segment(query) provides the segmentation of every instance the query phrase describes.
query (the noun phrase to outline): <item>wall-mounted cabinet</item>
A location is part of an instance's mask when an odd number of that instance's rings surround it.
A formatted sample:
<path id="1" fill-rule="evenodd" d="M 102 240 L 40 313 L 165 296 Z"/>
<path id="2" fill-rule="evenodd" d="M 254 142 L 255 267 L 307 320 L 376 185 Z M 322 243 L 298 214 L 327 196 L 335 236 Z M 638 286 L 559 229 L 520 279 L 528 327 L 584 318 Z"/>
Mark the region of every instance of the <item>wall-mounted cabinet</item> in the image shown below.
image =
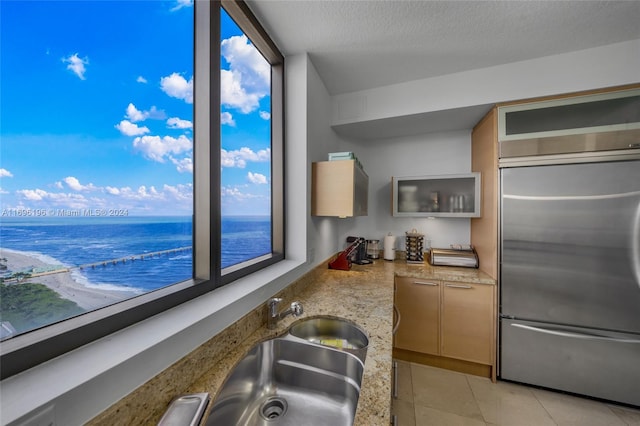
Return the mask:
<path id="1" fill-rule="evenodd" d="M 312 179 L 311 216 L 324 216 L 343 217 L 366 216 L 368 212 L 368 176 L 355 160 L 340 160 L 336 161 L 312 162 Z"/>
<path id="2" fill-rule="evenodd" d="M 400 217 L 480 217 L 481 189 L 481 176 L 478 172 L 465 174 L 426 176 L 392 177 L 392 215 Z"/>

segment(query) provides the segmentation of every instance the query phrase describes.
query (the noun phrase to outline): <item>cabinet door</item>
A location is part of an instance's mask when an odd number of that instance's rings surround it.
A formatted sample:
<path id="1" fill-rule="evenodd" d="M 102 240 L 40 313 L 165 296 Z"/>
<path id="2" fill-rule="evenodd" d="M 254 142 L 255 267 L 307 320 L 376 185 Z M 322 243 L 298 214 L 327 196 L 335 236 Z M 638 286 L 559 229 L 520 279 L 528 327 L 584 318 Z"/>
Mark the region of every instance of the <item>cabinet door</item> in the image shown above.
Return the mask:
<path id="1" fill-rule="evenodd" d="M 443 287 L 442 324 L 442 355 L 463 360 L 492 365 L 495 342 L 494 294 L 495 286 L 464 283 L 445 282 Z"/>
<path id="2" fill-rule="evenodd" d="M 368 212 L 368 175 L 352 160 L 343 160 L 339 161 L 312 162 L 312 179 L 311 216 L 328 216 L 343 217 L 366 216 Z"/>
<path id="3" fill-rule="evenodd" d="M 401 316 L 400 324 L 395 336 L 395 347 L 402 349 L 423 353 L 439 355 L 440 298 L 440 281 L 418 279 L 403 277 L 396 277 L 395 282 L 396 286 L 395 299 L 395 304 Z"/>
<path id="4" fill-rule="evenodd" d="M 480 217 L 481 195 L 481 174 L 477 172 L 463 174 L 424 176 L 392 177 L 392 215 L 399 217 L 457 217 L 461 218 Z"/>

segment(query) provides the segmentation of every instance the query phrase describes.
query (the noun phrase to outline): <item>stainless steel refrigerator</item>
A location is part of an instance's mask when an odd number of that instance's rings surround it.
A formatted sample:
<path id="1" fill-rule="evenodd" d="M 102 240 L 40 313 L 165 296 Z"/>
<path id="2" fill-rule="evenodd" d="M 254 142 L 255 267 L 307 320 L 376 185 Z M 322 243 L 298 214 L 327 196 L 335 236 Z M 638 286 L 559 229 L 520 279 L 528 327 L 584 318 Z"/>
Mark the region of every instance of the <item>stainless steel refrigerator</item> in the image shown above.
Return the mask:
<path id="1" fill-rule="evenodd" d="M 507 167 L 501 169 L 500 350 L 500 377 L 504 379 L 640 406 L 640 160 Z"/>

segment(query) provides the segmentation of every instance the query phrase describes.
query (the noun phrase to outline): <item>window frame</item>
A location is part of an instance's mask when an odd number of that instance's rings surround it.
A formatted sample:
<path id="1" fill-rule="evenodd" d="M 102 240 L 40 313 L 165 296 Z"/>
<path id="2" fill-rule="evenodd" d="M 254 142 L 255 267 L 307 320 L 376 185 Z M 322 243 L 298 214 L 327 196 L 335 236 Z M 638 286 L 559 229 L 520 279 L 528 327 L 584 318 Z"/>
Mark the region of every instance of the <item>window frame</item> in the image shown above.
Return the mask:
<path id="1" fill-rule="evenodd" d="M 2 341 L 0 359 L 0 381 L 184 303 L 280 261 L 285 258 L 284 177 L 284 58 L 243 0 L 217 0 L 213 2 L 194 0 L 194 142 L 193 157 L 194 166 L 193 185 L 193 278 L 121 302 Z M 220 43 L 210 42 L 220 39 L 220 6 L 224 8 L 272 65 L 271 103 L 272 119 L 271 141 L 272 145 L 272 186 L 271 190 L 272 254 L 242 263 L 234 270 L 225 272 L 221 269 L 220 156 Z"/>

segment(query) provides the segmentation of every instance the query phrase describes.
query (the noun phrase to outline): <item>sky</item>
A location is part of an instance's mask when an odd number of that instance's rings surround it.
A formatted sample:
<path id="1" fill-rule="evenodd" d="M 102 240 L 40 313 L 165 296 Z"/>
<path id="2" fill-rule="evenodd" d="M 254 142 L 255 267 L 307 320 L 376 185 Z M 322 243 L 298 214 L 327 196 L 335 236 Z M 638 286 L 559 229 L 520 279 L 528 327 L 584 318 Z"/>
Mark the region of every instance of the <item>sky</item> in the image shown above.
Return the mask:
<path id="1" fill-rule="evenodd" d="M 0 219 L 21 214 L 58 215 L 66 211 L 93 211 L 103 214 L 116 210 L 129 216 L 160 215 L 191 215 L 193 202 L 193 5 L 191 0 L 115 1 L 26 1 L 2 0 L 0 7 Z M 270 66 L 234 23 L 223 11 L 221 50 L 222 215 L 270 215 Z"/>

